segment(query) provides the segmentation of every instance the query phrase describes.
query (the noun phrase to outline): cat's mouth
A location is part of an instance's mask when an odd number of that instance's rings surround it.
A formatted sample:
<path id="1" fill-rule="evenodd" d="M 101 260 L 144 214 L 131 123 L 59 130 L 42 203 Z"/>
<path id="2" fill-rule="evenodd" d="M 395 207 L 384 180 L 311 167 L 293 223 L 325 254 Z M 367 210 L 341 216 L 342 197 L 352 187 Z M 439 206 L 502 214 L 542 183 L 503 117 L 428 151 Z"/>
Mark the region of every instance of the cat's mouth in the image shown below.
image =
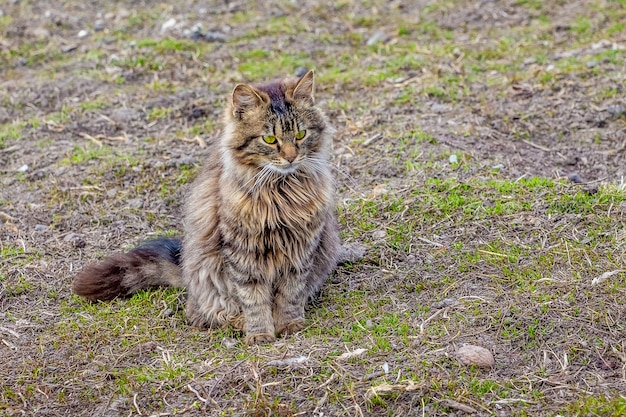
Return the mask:
<path id="1" fill-rule="evenodd" d="M 295 161 L 290 163 L 288 162 L 281 164 L 270 164 L 269 167 L 275 172 L 282 175 L 288 175 L 292 174 L 296 172 L 300 166 L 300 161 Z"/>

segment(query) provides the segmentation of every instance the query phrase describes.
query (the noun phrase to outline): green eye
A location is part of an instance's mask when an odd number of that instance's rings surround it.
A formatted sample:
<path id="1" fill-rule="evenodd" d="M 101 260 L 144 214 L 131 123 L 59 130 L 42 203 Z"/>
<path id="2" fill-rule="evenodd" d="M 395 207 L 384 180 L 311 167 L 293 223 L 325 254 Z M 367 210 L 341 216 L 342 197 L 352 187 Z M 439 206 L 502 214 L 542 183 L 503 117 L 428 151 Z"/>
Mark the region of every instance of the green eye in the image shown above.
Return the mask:
<path id="1" fill-rule="evenodd" d="M 306 134 L 306 130 L 300 130 L 300 131 L 296 133 L 295 137 L 298 141 L 299 140 L 304 138 Z"/>
<path id="2" fill-rule="evenodd" d="M 268 144 L 272 144 L 276 143 L 277 140 L 275 136 L 271 135 L 267 135 L 262 137 L 264 141 Z"/>

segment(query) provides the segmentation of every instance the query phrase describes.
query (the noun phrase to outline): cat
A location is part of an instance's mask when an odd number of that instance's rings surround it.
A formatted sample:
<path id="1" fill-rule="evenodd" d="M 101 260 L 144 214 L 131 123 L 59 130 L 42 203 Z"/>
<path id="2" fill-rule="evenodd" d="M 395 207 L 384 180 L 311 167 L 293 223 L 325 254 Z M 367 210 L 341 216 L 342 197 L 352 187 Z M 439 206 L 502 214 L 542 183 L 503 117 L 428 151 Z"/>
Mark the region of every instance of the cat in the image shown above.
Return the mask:
<path id="1" fill-rule="evenodd" d="M 72 288 L 75 293 L 93 301 L 130 295 L 140 289 L 158 286 L 185 287 L 187 292 L 186 315 L 191 325 L 202 328 L 232 327 L 245 332 L 245 343 L 252 344 L 273 342 L 277 336 L 292 334 L 304 328 L 306 302 L 315 296 L 342 256 L 334 199 L 334 182 L 330 162 L 334 129 L 314 101 L 314 74 L 312 70 L 299 78 L 287 78 L 262 85 L 239 84 L 233 90 L 225 112 L 223 134 L 208 145 L 213 148 L 203 168 L 190 188 L 184 211 L 184 240 L 160 239 L 146 243 L 126 253 L 114 254 L 101 263 L 88 265 L 73 279 Z"/>

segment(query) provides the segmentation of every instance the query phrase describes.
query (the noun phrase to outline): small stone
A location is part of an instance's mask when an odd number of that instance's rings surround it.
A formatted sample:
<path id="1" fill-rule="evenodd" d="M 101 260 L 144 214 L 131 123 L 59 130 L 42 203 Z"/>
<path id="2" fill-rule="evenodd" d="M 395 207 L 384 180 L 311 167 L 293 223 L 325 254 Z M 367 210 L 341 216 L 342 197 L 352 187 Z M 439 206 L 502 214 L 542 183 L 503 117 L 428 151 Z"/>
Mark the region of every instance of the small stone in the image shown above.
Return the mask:
<path id="1" fill-rule="evenodd" d="M 191 28 L 191 32 L 195 33 L 202 34 L 203 30 L 203 26 L 202 23 L 197 23 Z"/>
<path id="2" fill-rule="evenodd" d="M 466 344 L 457 350 L 456 356 L 463 365 L 469 366 L 473 365 L 482 368 L 490 368 L 495 365 L 495 361 L 491 352 L 487 349 L 483 347 L 474 345 Z"/>
<path id="3" fill-rule="evenodd" d="M 177 22 L 176 19 L 172 18 L 171 18 L 162 24 L 161 28 L 161 32 L 163 32 L 167 31 L 175 26 Z"/>
<path id="4" fill-rule="evenodd" d="M 598 65 L 598 61 L 594 60 L 591 60 L 586 63 L 587 68 L 591 69 L 592 68 L 596 67 Z"/>
<path id="5" fill-rule="evenodd" d="M 219 32 L 214 31 L 210 31 L 204 34 L 204 40 L 207 42 L 225 42 L 229 39 L 228 38 L 227 36 Z"/>
<path id="6" fill-rule="evenodd" d="M 237 340 L 233 338 L 225 337 L 222 341 L 222 346 L 223 346 L 228 349 L 231 349 L 237 346 L 238 342 Z"/>
<path id="7" fill-rule="evenodd" d="M 375 240 L 384 240 L 386 237 L 386 231 L 384 230 L 377 230 L 372 233 L 372 238 Z"/>
<path id="8" fill-rule="evenodd" d="M 86 245 L 86 243 L 82 236 L 76 233 L 71 232 L 66 235 L 63 240 L 66 242 L 71 243 L 74 247 L 79 248 L 84 248 Z"/>
<path id="9" fill-rule="evenodd" d="M 43 225 L 39 224 L 34 227 L 35 231 L 40 232 L 44 232 L 48 230 L 48 226 Z"/>
<path id="10" fill-rule="evenodd" d="M 103 20 L 97 20 L 94 24 L 94 31 L 97 32 L 103 31 L 105 28 L 105 24 Z"/>
<path id="11" fill-rule="evenodd" d="M 139 114 L 136 110 L 127 108 L 118 108 L 113 111 L 109 116 L 114 121 L 121 124 L 130 122 L 139 118 Z"/>
<path id="12" fill-rule="evenodd" d="M 368 199 L 372 200 L 384 195 L 388 194 L 389 192 L 385 184 L 378 184 L 372 189 L 368 195 Z"/>
<path id="13" fill-rule="evenodd" d="M 169 160 L 166 162 L 166 166 L 169 167 L 178 167 L 182 165 L 194 165 L 196 162 L 196 158 L 192 156 L 183 156 L 178 158 Z"/>
<path id="14" fill-rule="evenodd" d="M 129 199 L 127 203 L 130 208 L 139 209 L 143 207 L 143 200 L 139 198 L 134 198 L 136 199 Z"/>
<path id="15" fill-rule="evenodd" d="M 295 76 L 297 77 L 301 77 L 303 76 L 309 71 L 308 68 L 304 67 L 300 66 L 302 67 L 298 67 L 295 71 Z"/>
<path id="16" fill-rule="evenodd" d="M 389 37 L 384 31 L 380 30 L 376 32 L 367 40 L 366 45 L 370 46 L 374 45 L 380 42 L 385 42 Z"/>
<path id="17" fill-rule="evenodd" d="M 450 106 L 449 106 L 445 104 L 436 103 L 431 106 L 431 111 L 435 112 L 436 113 L 441 113 L 450 110 Z"/>
<path id="18" fill-rule="evenodd" d="M 452 154 L 449 156 L 449 160 L 450 164 L 458 164 L 458 158 L 456 154 Z"/>
<path id="19" fill-rule="evenodd" d="M 581 176 L 577 173 L 572 173 L 567 176 L 568 179 L 574 183 L 578 183 L 579 184 L 584 182 Z"/>
<path id="20" fill-rule="evenodd" d="M 589 185 L 585 185 L 581 190 L 589 195 L 592 195 L 597 194 L 599 190 L 598 185 L 594 184 L 587 184 Z"/>
<path id="21" fill-rule="evenodd" d="M 73 51 L 77 49 L 79 45 L 75 44 L 65 44 L 67 45 L 62 45 L 61 48 L 60 48 L 63 53 L 68 53 Z"/>
<path id="22" fill-rule="evenodd" d="M 69 242 L 78 237 L 79 237 L 79 235 L 75 233 L 71 232 L 65 236 L 63 240 L 66 242 Z"/>
<path id="23" fill-rule="evenodd" d="M 456 304 L 456 300 L 452 298 L 446 298 L 442 300 L 434 303 L 433 302 L 432 307 L 435 309 L 440 309 L 452 306 Z"/>
<path id="24" fill-rule="evenodd" d="M 200 118 L 206 116 L 206 110 L 203 108 L 194 106 L 191 111 L 191 112 L 187 118 L 194 119 Z"/>
<path id="25" fill-rule="evenodd" d="M 17 172 L 19 172 L 23 173 L 28 171 L 29 170 L 29 166 L 26 164 L 22 165 L 19 169 L 18 167 Z"/>
<path id="26" fill-rule="evenodd" d="M 28 31 L 29 34 L 34 37 L 38 39 L 42 39 L 51 37 L 50 36 L 50 32 L 46 29 L 41 27 L 37 27 Z"/>
<path id="27" fill-rule="evenodd" d="M 607 107 L 607 111 L 612 115 L 615 116 L 619 116 L 626 115 L 626 107 L 618 104 L 616 105 L 611 105 Z"/>
<path id="28" fill-rule="evenodd" d="M 130 17 L 131 12 L 127 9 L 123 8 L 120 8 L 117 13 L 117 17 L 121 18 L 122 19 Z"/>
<path id="29" fill-rule="evenodd" d="M 89 34 L 90 33 L 86 30 L 82 30 L 77 34 L 78 38 L 84 38 L 88 36 Z"/>

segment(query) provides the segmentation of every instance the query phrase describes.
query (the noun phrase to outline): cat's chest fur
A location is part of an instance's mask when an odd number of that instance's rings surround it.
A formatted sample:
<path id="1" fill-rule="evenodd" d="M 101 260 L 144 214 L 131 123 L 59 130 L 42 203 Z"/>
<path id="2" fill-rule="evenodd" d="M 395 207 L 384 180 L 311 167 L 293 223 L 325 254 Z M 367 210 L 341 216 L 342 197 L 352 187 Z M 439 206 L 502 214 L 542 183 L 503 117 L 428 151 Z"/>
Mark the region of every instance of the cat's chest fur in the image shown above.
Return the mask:
<path id="1" fill-rule="evenodd" d="M 318 244 L 322 228 L 332 208 L 332 187 L 324 178 L 315 182 L 307 178 L 294 176 L 282 179 L 254 194 L 250 194 L 232 187 L 222 187 L 222 204 L 219 209 L 221 235 L 227 252 L 237 253 L 238 257 L 242 255 L 273 270 L 279 270 L 287 267 L 303 265 L 305 258 L 309 257 Z"/>

